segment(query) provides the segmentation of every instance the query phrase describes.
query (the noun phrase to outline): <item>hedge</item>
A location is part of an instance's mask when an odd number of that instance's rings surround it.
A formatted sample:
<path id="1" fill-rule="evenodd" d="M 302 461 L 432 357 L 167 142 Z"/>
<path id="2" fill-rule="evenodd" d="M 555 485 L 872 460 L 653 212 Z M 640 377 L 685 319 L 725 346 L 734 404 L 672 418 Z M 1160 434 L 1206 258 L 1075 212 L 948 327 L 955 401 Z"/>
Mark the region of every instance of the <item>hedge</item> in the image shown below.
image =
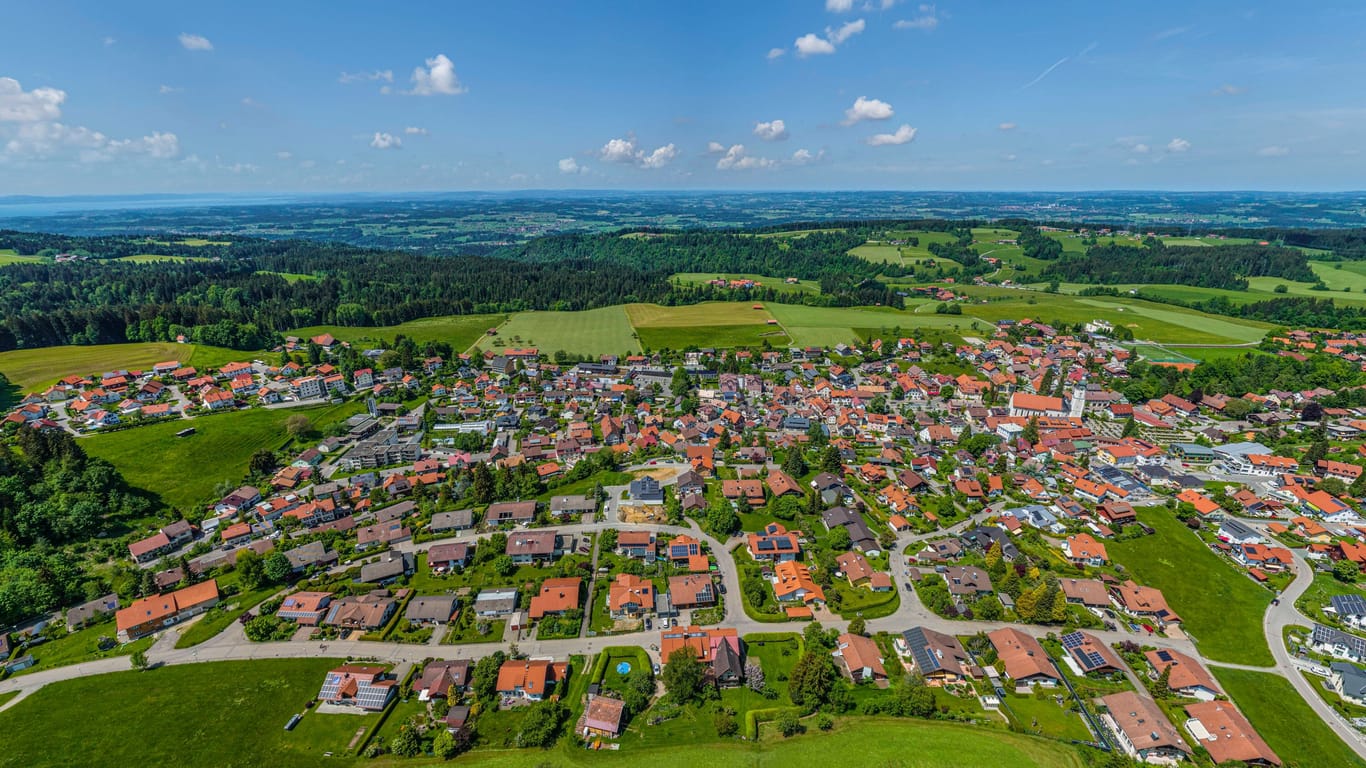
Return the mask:
<path id="1" fill-rule="evenodd" d="M 791 712 L 799 718 L 805 713 L 800 707 L 780 707 L 750 710 L 745 715 L 744 730 L 743 734 L 744 738 L 753 740 L 758 738 L 759 725 L 763 722 L 774 721 L 784 713 Z"/>

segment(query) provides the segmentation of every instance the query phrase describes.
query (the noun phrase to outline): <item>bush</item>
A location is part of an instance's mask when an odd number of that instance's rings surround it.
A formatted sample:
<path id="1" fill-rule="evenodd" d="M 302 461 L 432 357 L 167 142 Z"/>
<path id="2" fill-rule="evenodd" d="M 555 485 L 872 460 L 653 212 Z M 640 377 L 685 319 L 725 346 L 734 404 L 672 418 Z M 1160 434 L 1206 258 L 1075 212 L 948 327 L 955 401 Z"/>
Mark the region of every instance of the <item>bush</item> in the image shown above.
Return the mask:
<path id="1" fill-rule="evenodd" d="M 714 720 L 715 727 L 719 736 L 724 737 L 730 737 L 735 735 L 739 729 L 738 724 L 733 714 L 727 710 L 723 710 L 715 715 Z"/>
<path id="2" fill-rule="evenodd" d="M 827 714 L 821 714 L 818 718 L 816 722 L 817 727 L 822 731 L 828 731 L 832 729 L 834 725 L 833 718 Z"/>
<path id="3" fill-rule="evenodd" d="M 778 728 L 784 737 L 790 737 L 802 732 L 804 729 L 795 712 L 788 710 L 781 713 L 776 722 Z"/>

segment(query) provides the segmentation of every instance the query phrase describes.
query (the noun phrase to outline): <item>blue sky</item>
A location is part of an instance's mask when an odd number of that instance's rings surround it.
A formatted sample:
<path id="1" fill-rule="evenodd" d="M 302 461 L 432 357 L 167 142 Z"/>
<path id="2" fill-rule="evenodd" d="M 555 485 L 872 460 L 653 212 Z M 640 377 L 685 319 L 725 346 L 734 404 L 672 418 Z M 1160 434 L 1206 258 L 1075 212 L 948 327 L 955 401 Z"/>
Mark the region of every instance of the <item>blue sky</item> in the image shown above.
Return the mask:
<path id="1" fill-rule="evenodd" d="M 1366 172 L 1366 7 L 1358 2 L 947 2 L 924 4 L 902 0 L 782 0 L 775 2 L 534 2 L 389 4 L 346 2 L 121 3 L 19 0 L 6 10 L 7 37 L 0 51 L 0 194 L 107 194 L 157 192 L 285 192 L 588 188 L 659 189 L 1269 189 L 1314 190 L 1362 189 Z"/>

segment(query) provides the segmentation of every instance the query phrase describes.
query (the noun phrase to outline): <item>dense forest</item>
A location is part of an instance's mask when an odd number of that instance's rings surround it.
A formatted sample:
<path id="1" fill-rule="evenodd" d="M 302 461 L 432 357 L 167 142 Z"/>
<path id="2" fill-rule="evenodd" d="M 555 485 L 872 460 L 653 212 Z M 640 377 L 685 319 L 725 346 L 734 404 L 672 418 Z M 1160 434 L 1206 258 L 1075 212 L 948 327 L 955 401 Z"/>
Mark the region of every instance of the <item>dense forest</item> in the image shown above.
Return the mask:
<path id="1" fill-rule="evenodd" d="M 1167 246 L 1155 238 L 1147 238 L 1139 249 L 1123 245 L 1093 245 L 1084 255 L 1067 257 L 1050 264 L 1042 273 L 1042 278 L 1068 282 L 1102 284 L 1123 284 L 1130 283 L 1175 284 L 1246 291 L 1249 277 L 1267 276 L 1314 283 L 1319 279 L 1310 268 L 1302 251 L 1294 248 L 1251 245 L 1229 245 L 1217 247 L 1183 246 Z"/>
<path id="2" fill-rule="evenodd" d="M 72 548 L 95 539 L 122 535 L 127 522 L 142 517 L 152 508 L 149 501 L 129 488 L 120 474 L 108 462 L 88 457 L 70 434 L 56 431 L 41 431 L 26 427 L 19 430 L 12 445 L 0 445 L 0 627 L 60 605 L 91 598 L 108 591 L 108 585 L 95 583 L 87 587 L 80 560 Z"/>
<path id="3" fill-rule="evenodd" d="M 1206 313 L 1237 317 L 1293 327 L 1328 328 L 1347 330 L 1366 330 L 1366 307 L 1354 305 L 1338 305 L 1331 299 L 1321 299 L 1306 297 L 1285 297 L 1241 304 L 1233 302 L 1221 296 L 1204 301 L 1192 302 L 1180 301 L 1167 296 L 1149 295 L 1140 290 L 1138 295 L 1148 300 L 1188 307 Z"/>

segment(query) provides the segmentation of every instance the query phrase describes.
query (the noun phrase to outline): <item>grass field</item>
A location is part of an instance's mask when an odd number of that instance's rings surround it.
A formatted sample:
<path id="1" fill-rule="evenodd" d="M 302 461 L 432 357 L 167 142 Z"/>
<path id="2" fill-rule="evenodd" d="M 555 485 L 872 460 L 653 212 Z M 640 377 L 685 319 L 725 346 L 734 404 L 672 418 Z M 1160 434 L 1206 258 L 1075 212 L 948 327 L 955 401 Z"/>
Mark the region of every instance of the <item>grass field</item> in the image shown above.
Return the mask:
<path id="1" fill-rule="evenodd" d="M 83 766 L 171 765 L 182 766 L 314 766 L 325 760 L 324 751 L 342 755 L 356 728 L 373 723 L 377 716 L 325 715 L 310 711 L 292 733 L 282 730 L 287 720 L 317 694 L 325 672 L 340 663 L 331 659 L 265 660 L 175 666 L 144 672 L 120 672 L 47 685 L 0 716 L 0 730 L 5 731 L 5 749 L 0 750 L 0 767 Z M 69 733 L 76 722 L 80 727 L 80 738 L 58 738 L 57 734 Z"/>
<path id="2" fill-rule="evenodd" d="M 294 283 L 304 281 L 317 281 L 321 279 L 320 277 L 310 274 L 279 272 L 267 270 L 259 270 L 256 274 L 274 274 L 279 276 L 289 283 Z"/>
<path id="3" fill-rule="evenodd" d="M 12 249 L 0 249 L 0 267 L 8 265 L 30 263 L 46 263 L 49 261 L 36 256 L 19 255 Z"/>
<path id="4" fill-rule="evenodd" d="M 775 348 L 787 347 L 792 343 L 788 335 L 776 326 L 738 325 L 719 326 L 649 327 L 638 329 L 637 333 L 641 346 L 650 350 L 670 349 L 681 350 L 691 347 L 760 347 L 766 339 Z"/>
<path id="5" fill-rule="evenodd" d="M 318 430 L 361 411 L 364 404 L 354 401 L 335 406 L 283 409 L 254 409 L 197 418 L 189 422 L 179 419 L 118 432 L 94 435 L 81 443 L 89 454 L 110 461 L 132 485 L 159 495 L 166 504 L 185 511 L 212 499 L 216 485 L 222 481 L 239 482 L 245 474 L 251 454 L 261 448 L 280 450 L 289 442 L 284 426 L 286 419 L 295 414 L 307 415 Z M 195 434 L 182 438 L 174 436 L 189 424 L 195 426 Z"/>
<path id="6" fill-rule="evenodd" d="M 1266 666 L 1274 663 L 1262 629 L 1262 618 L 1271 601 L 1271 593 L 1255 584 L 1207 548 L 1200 539 L 1165 509 L 1149 508 L 1139 510 L 1139 520 L 1155 528 L 1156 534 L 1122 542 L 1108 543 L 1109 554 L 1139 582 L 1162 590 L 1170 607 L 1184 620 L 1183 627 L 1195 640 L 1201 653 L 1211 660 Z"/>
<path id="7" fill-rule="evenodd" d="M 900 265 L 905 263 L 901 254 L 901 248 L 894 245 L 870 242 L 856 247 L 848 251 L 849 254 L 873 263 L 888 263 Z"/>
<path id="8" fill-rule="evenodd" d="M 573 354 L 595 355 L 602 353 L 615 353 L 640 352 L 640 345 L 633 335 L 633 329 L 622 306 L 612 306 L 598 309 L 574 312 L 536 311 L 515 314 L 499 328 L 496 336 L 483 336 L 478 343 L 482 349 L 500 350 L 506 347 L 537 347 L 544 355 L 562 351 Z"/>
<path id="9" fill-rule="evenodd" d="M 339 340 L 353 343 L 386 341 L 391 342 L 400 334 L 420 344 L 428 342 L 447 342 L 458 353 L 462 353 L 484 335 L 487 330 L 498 325 L 507 319 L 507 315 L 462 315 L 421 319 L 393 326 L 372 327 L 316 326 L 295 329 L 285 334 L 306 338 L 329 333 Z"/>
<path id="10" fill-rule="evenodd" d="M 89 375 L 116 369 L 140 369 L 162 361 L 174 360 L 203 369 L 215 368 L 233 360 L 246 361 L 259 357 L 260 353 L 197 345 L 157 342 L 83 346 L 51 347 L 0 352 L 0 370 L 15 384 L 25 390 L 40 389 L 65 376 L 74 374 Z"/>
<path id="11" fill-rule="evenodd" d="M 820 293 L 820 286 L 818 282 L 813 280 L 800 280 L 794 284 L 786 283 L 785 278 L 743 273 L 676 273 L 669 278 L 673 282 L 686 285 L 699 285 L 715 279 L 734 280 L 741 280 L 748 279 L 760 283 L 763 287 L 785 292 L 810 293 L 816 294 Z"/>
<path id="12" fill-rule="evenodd" d="M 965 327 L 971 325 L 972 317 L 940 315 L 932 313 L 915 313 L 913 308 L 905 311 L 888 308 L 865 307 L 859 308 L 834 308 L 779 304 L 768 304 L 769 309 L 793 338 L 794 343 L 803 346 L 811 345 L 830 346 L 855 340 L 859 336 L 855 328 L 891 330 L 898 327 L 909 334 L 911 329 L 919 327 L 948 327 L 956 323 Z"/>
<path id="13" fill-rule="evenodd" d="M 693 305 L 677 306 L 665 306 L 654 304 L 626 304 L 626 311 L 630 324 L 638 330 L 649 327 L 681 327 L 741 325 L 745 324 L 764 325 L 772 316 L 767 309 L 753 310 L 753 304 L 738 302 L 708 302 Z"/>
<path id="14" fill-rule="evenodd" d="M 149 637 L 127 643 L 119 644 L 107 651 L 100 650 L 99 645 L 101 637 L 117 639 L 117 630 L 114 620 L 100 622 L 39 645 L 33 646 L 25 652 L 37 659 L 37 665 L 16 674 L 22 675 L 51 668 L 116 656 L 130 655 L 137 650 L 148 650 L 155 638 Z"/>
<path id="15" fill-rule="evenodd" d="M 1275 674 L 1216 667 L 1211 669 L 1228 694 L 1271 748 L 1285 763 L 1302 766 L 1366 766 L 1309 707 L 1286 679 Z"/>

